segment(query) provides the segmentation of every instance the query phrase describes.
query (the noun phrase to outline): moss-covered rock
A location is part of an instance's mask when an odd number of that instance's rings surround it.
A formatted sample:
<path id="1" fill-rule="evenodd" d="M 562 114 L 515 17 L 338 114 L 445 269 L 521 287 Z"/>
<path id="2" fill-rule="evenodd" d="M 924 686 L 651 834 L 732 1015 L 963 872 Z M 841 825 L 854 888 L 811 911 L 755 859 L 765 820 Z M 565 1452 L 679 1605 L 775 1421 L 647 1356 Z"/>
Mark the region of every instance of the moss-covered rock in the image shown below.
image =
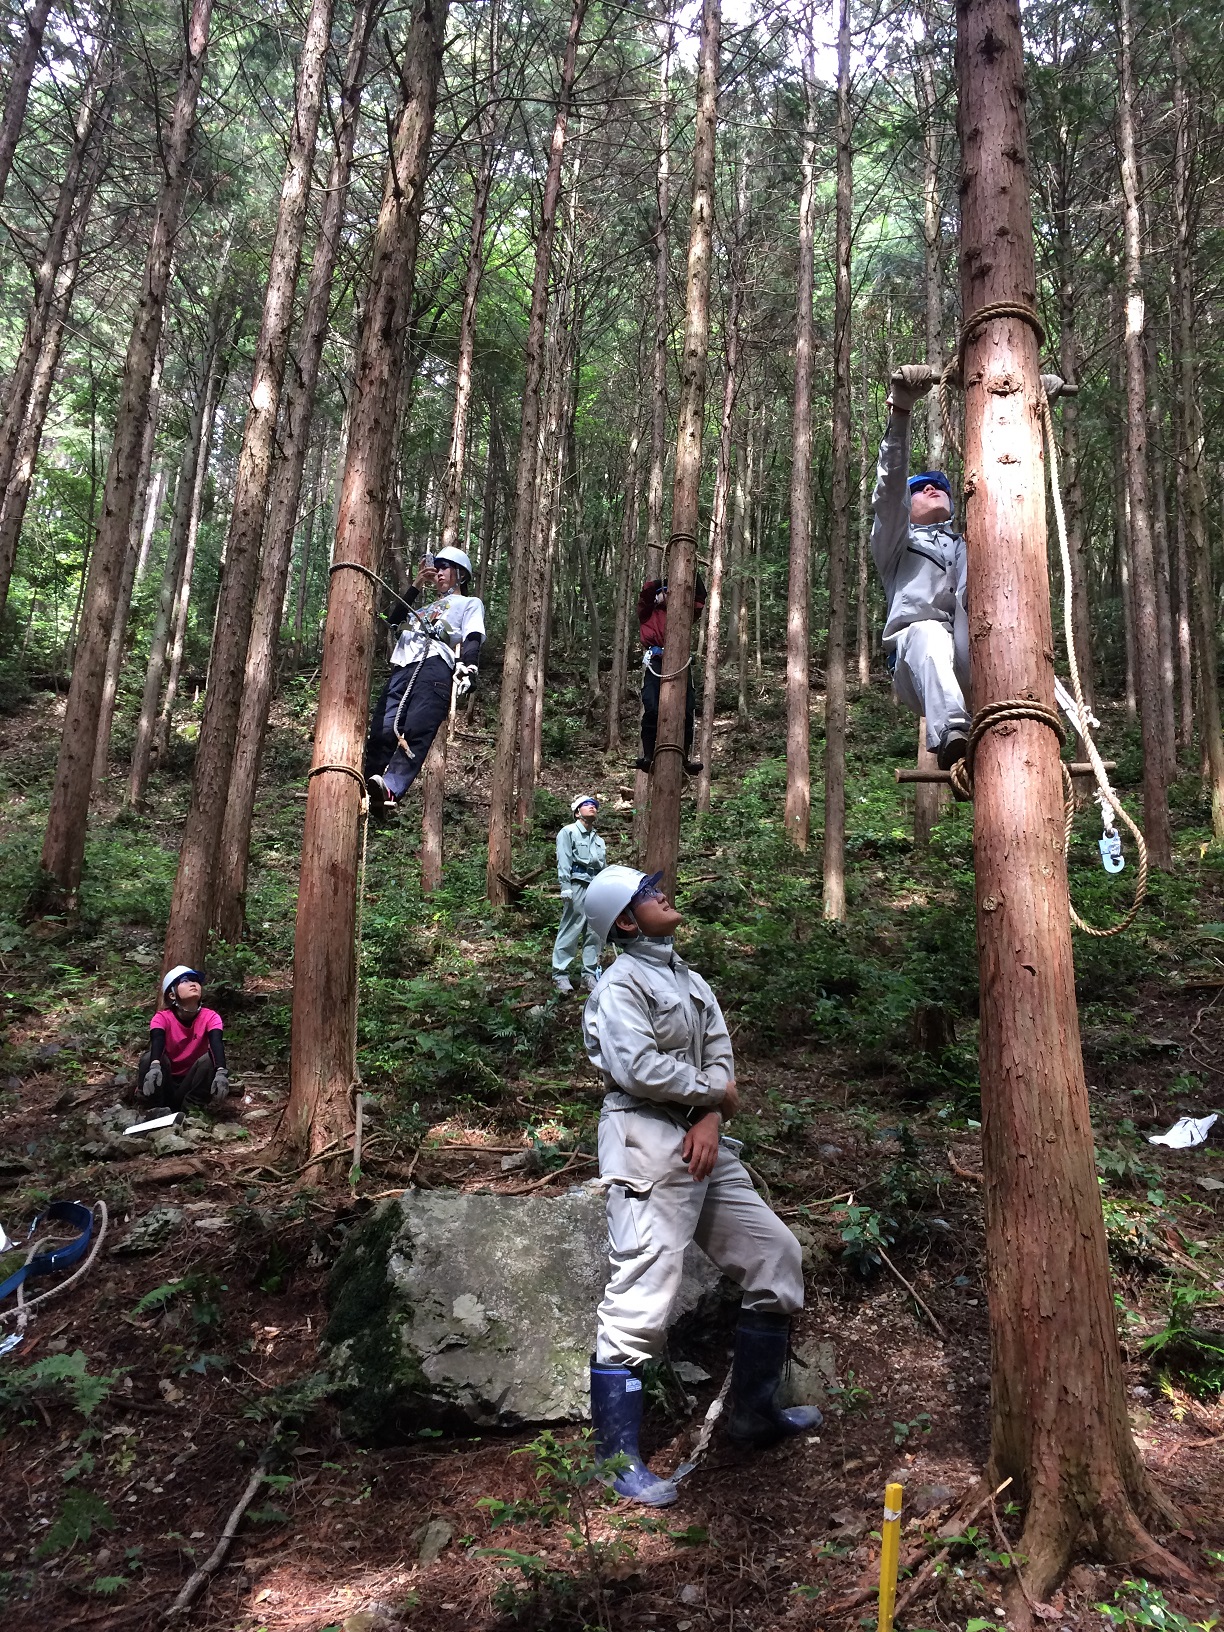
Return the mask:
<path id="1" fill-rule="evenodd" d="M 589 1355 L 593 1344 L 596 1307 L 609 1276 L 603 1196 L 582 1188 L 557 1199 L 415 1190 L 385 1204 L 353 1231 L 333 1270 L 330 1286 L 331 1313 L 322 1346 L 345 1407 L 345 1431 L 368 1441 L 395 1439 L 429 1426 L 501 1426 L 583 1420 L 587 1413 Z M 717 1287 L 718 1273 L 699 1250 L 691 1247 L 675 1318 L 690 1312 Z"/>

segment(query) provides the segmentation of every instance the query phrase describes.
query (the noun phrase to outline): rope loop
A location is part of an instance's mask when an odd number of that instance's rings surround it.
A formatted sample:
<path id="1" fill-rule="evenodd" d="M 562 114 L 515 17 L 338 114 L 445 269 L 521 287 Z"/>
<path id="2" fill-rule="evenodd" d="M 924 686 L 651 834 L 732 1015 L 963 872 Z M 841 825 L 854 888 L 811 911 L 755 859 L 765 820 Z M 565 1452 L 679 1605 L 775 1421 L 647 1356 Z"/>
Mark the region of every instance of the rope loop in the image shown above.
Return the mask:
<path id="1" fill-rule="evenodd" d="M 308 781 L 321 774 L 328 772 L 337 772 L 345 774 L 357 781 L 360 787 L 362 795 L 362 808 L 363 814 L 368 808 L 368 788 L 363 774 L 355 768 L 349 765 L 340 763 L 326 763 L 312 768 L 308 774 Z"/>
<path id="2" fill-rule="evenodd" d="M 359 562 L 344 560 L 333 562 L 329 568 L 329 577 L 339 571 L 350 570 L 358 572 L 376 586 L 380 587 L 399 599 L 403 599 L 402 593 L 389 584 L 370 568 Z"/>
<path id="3" fill-rule="evenodd" d="M 1046 334 L 1039 317 L 1032 307 L 1018 302 L 994 302 L 980 308 L 962 324 L 956 352 L 942 372 L 938 386 L 941 423 L 945 438 L 958 456 L 963 458 L 962 440 L 952 410 L 951 395 L 954 388 L 962 387 L 965 357 L 968 343 L 979 328 L 992 321 L 1013 318 L 1027 323 L 1035 332 L 1039 349 L 1045 344 Z"/>
<path id="4" fill-rule="evenodd" d="M 1031 699 L 1007 699 L 988 705 L 975 714 L 970 728 L 968 749 L 965 758 L 955 764 L 949 774 L 954 793 L 963 801 L 972 800 L 974 793 L 974 762 L 977 748 L 983 736 L 992 729 L 1010 721 L 1033 720 L 1050 728 L 1058 738 L 1060 749 L 1066 742 L 1066 732 L 1056 712 Z"/>

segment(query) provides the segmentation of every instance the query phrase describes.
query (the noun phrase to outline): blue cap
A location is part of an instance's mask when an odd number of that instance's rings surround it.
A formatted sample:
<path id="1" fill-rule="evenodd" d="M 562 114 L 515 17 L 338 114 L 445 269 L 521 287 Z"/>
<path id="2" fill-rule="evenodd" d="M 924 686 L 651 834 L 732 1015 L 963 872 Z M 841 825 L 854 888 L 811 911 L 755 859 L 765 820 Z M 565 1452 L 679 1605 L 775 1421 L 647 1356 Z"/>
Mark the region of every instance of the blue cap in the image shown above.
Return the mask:
<path id="1" fill-rule="evenodd" d="M 908 483 L 908 490 L 912 493 L 915 489 L 928 485 L 935 485 L 944 491 L 951 503 L 953 499 L 951 484 L 946 474 L 941 471 L 933 470 L 919 473 L 909 478 Z"/>

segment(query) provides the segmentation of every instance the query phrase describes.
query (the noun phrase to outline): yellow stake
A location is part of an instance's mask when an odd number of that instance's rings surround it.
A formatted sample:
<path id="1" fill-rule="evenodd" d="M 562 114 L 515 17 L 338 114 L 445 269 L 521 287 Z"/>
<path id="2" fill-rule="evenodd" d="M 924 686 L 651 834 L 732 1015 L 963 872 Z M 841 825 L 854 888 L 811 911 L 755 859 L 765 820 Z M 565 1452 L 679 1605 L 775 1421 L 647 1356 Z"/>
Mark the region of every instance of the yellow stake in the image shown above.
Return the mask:
<path id="1" fill-rule="evenodd" d="M 892 1632 L 898 1576 L 900 1523 L 904 1487 L 899 1483 L 891 1483 L 886 1487 L 884 1521 L 882 1527 L 881 1571 L 879 1597 L 878 1632 Z"/>

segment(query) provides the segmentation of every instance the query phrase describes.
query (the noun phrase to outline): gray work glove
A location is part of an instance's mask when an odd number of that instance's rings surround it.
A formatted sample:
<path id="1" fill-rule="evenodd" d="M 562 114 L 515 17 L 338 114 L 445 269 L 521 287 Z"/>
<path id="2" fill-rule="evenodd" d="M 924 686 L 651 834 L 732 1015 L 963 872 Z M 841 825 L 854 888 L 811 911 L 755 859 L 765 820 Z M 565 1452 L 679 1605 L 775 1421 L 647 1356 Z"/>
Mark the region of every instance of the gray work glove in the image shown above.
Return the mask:
<path id="1" fill-rule="evenodd" d="M 455 694 L 457 698 L 462 697 L 472 690 L 478 671 L 476 665 L 471 665 L 460 662 L 456 664 L 455 676 Z"/>
<path id="2" fill-rule="evenodd" d="M 228 1073 L 225 1067 L 220 1067 L 216 1070 L 210 1089 L 210 1098 L 214 1101 L 219 1101 L 225 1098 L 229 1091 L 229 1082 Z"/>
<path id="3" fill-rule="evenodd" d="M 894 411 L 908 412 L 928 393 L 934 382 L 932 371 L 928 364 L 911 364 L 895 370 L 890 382 L 889 403 Z"/>
<path id="4" fill-rule="evenodd" d="M 564 901 L 570 901 L 573 897 L 573 893 L 571 888 L 566 887 L 561 889 L 560 894 L 560 898 Z"/>
<path id="5" fill-rule="evenodd" d="M 148 1067 L 140 1089 L 141 1098 L 153 1099 L 162 1086 L 163 1078 L 161 1062 L 153 1059 Z"/>

